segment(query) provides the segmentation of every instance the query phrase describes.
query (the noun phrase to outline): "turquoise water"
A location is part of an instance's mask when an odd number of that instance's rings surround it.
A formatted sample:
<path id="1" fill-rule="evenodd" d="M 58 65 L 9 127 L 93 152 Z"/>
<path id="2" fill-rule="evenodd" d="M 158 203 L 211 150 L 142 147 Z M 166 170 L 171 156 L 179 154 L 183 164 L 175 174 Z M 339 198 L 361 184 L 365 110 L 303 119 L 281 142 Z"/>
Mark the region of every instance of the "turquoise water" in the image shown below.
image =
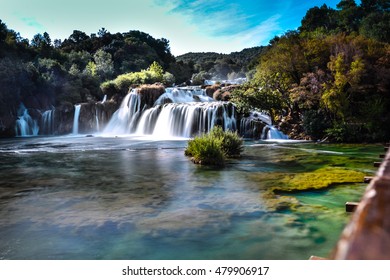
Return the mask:
<path id="1" fill-rule="evenodd" d="M 346 184 L 320 191 L 289 194 L 297 207 L 272 210 L 264 197 L 266 183 L 254 179 L 256 174 L 278 172 L 308 172 L 324 166 L 340 166 L 361 171 L 369 175 L 374 172 L 373 164 L 381 150 L 381 146 L 345 145 L 320 145 L 308 143 L 270 143 L 246 142 L 243 156 L 239 159 L 230 160 L 225 168 L 215 168 L 195 165 L 183 155 L 187 141 L 183 139 L 164 141 L 129 136 L 120 138 L 86 137 L 17 138 L 0 140 L 0 259 L 307 259 L 312 255 L 327 256 L 334 246 L 342 229 L 350 216 L 345 211 L 344 202 L 358 200 L 364 191 L 365 184 Z"/>

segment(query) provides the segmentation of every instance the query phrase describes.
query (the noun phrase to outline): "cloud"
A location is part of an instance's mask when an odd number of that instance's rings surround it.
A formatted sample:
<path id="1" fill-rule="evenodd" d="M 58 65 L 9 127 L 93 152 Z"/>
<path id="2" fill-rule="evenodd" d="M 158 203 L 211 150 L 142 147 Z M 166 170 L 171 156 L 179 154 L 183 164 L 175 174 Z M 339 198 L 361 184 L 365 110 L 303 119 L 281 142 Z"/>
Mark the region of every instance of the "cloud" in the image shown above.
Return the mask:
<path id="1" fill-rule="evenodd" d="M 44 25 L 43 25 L 37 21 L 34 17 L 22 17 L 21 20 L 23 22 L 28 26 L 33 28 L 37 30 L 38 34 L 40 32 L 44 32 L 45 28 Z"/>
<path id="2" fill-rule="evenodd" d="M 277 34 L 283 31 L 279 23 L 281 15 L 277 14 L 269 18 L 261 23 L 257 26 L 252 28 L 233 35 L 232 34 L 231 39 L 239 45 L 247 47 L 251 46 L 262 45 L 267 45 L 270 39 L 271 39 Z"/>
<path id="3" fill-rule="evenodd" d="M 205 0 L 190 1 L 186 0 L 160 0 L 158 5 L 168 6 L 171 8 L 165 11 L 171 17 L 180 17 L 187 27 L 182 24 L 181 28 L 190 28 L 189 32 L 183 36 L 186 38 L 187 49 L 191 47 L 191 51 L 214 51 L 228 53 L 235 51 L 239 51 L 245 48 L 261 45 L 268 44 L 269 40 L 273 38 L 275 33 L 280 34 L 282 31 L 279 22 L 282 16 L 277 10 L 283 10 L 286 6 L 281 7 L 279 3 L 271 6 L 271 10 L 265 8 L 264 1 L 245 0 L 239 1 Z M 182 53 L 185 46 L 178 38 L 174 32 L 172 32 L 172 50 L 174 54 Z M 190 47 L 187 45 L 190 40 L 192 43 Z"/>

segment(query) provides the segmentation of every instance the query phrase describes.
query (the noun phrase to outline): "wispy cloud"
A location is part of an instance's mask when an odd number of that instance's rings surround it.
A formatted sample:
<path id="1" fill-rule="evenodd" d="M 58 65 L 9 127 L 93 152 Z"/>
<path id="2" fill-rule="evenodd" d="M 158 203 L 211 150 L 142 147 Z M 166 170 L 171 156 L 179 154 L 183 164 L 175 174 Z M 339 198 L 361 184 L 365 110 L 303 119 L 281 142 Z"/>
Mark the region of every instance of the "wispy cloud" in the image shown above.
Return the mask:
<path id="1" fill-rule="evenodd" d="M 187 22 L 197 27 L 199 31 L 207 35 L 221 37 L 241 35 L 247 32 L 254 34 L 254 30 L 268 30 L 275 27 L 277 21 L 280 17 L 278 12 L 282 6 L 280 4 L 266 4 L 265 1 L 245 0 L 237 1 L 215 0 L 198 0 L 194 1 L 184 0 L 160 0 L 159 3 L 169 4 L 172 7 L 169 13 L 183 15 L 187 17 Z M 269 19 L 264 21 L 264 17 Z"/>
<path id="2" fill-rule="evenodd" d="M 198 0 L 194 1 L 178 0 L 166 0 L 163 1 L 165 5 L 168 4 L 171 6 L 170 13 L 172 15 L 180 15 L 185 17 L 187 22 L 193 25 L 198 26 L 198 28 L 207 33 L 213 33 L 223 31 L 226 27 L 230 27 L 234 26 L 233 21 L 238 13 L 233 8 L 234 4 L 230 4 L 225 1 L 217 0 Z"/>
<path id="3" fill-rule="evenodd" d="M 45 29 L 44 25 L 39 22 L 33 17 L 22 17 L 21 20 L 22 21 L 28 26 L 33 28 L 37 30 L 37 32 L 41 32 L 45 30 Z"/>
<path id="4" fill-rule="evenodd" d="M 283 31 L 279 23 L 279 20 L 282 16 L 278 14 L 271 17 L 259 24 L 259 25 L 236 34 L 230 36 L 232 41 L 233 42 L 240 46 L 247 47 L 262 45 L 267 45 L 270 39 L 272 39 L 275 35 L 280 33 Z"/>

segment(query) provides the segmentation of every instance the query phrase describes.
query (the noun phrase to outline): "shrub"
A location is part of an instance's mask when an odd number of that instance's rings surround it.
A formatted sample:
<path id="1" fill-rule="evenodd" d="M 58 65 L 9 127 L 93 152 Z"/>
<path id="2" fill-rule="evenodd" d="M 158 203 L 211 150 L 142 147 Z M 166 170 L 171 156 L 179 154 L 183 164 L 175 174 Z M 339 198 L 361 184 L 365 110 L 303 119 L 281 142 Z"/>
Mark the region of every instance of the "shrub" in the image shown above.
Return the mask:
<path id="1" fill-rule="evenodd" d="M 191 156 L 194 163 L 206 165 L 212 165 L 223 166 L 225 162 L 225 156 L 219 144 L 216 140 L 211 138 L 206 135 L 202 135 L 204 136 L 196 137 L 188 142 L 188 146 L 185 152 L 185 156 Z"/>
<path id="2" fill-rule="evenodd" d="M 228 157 L 239 156 L 243 149 L 242 140 L 236 132 L 227 131 L 223 131 L 221 127 L 216 126 L 207 134 L 203 134 L 202 136 L 196 137 L 188 142 L 188 145 L 185 151 L 185 156 L 191 156 L 194 163 L 202 164 L 207 165 L 217 165 L 222 166 L 225 162 L 225 158 Z"/>
<path id="3" fill-rule="evenodd" d="M 238 134 L 229 130 L 227 131 L 223 131 L 222 127 L 216 126 L 209 133 L 210 137 L 215 139 L 219 139 L 220 145 L 223 152 L 229 157 L 239 156 L 241 153 L 243 149 L 243 144 L 242 140 Z"/>

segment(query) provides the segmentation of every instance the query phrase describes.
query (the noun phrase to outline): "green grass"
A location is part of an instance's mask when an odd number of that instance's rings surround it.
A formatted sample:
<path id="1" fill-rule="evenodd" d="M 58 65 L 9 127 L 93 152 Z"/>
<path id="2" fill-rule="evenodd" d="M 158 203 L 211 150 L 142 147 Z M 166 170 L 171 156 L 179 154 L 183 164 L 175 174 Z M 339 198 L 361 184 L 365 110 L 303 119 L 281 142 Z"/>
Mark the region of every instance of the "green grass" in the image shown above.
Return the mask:
<path id="1" fill-rule="evenodd" d="M 223 128 L 217 126 L 212 129 L 208 134 L 204 134 L 193 139 L 188 141 L 188 145 L 185 151 L 185 155 L 191 157 L 193 162 L 198 164 L 207 165 L 211 165 L 224 166 L 226 157 L 234 157 L 239 156 L 243 149 L 243 144 L 241 139 L 236 132 L 227 131 L 223 131 Z"/>

